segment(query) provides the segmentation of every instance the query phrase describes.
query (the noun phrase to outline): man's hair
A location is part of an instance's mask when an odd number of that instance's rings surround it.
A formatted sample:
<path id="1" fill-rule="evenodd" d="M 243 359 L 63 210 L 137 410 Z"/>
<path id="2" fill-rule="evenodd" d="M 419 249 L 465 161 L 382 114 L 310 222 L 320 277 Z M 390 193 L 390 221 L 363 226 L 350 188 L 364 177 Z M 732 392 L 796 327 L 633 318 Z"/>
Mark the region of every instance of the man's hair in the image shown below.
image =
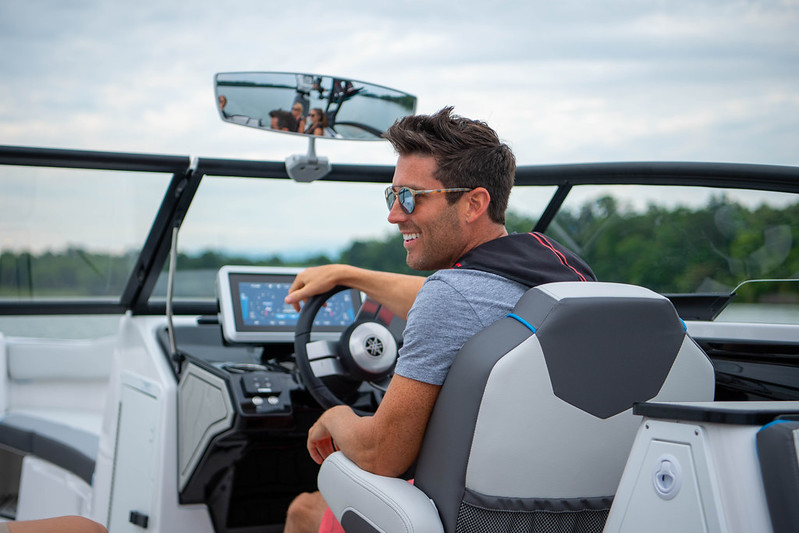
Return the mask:
<path id="1" fill-rule="evenodd" d="M 468 119 L 452 114 L 453 107 L 446 107 L 432 115 L 413 115 L 397 120 L 383 135 L 392 144 L 399 156 L 414 155 L 432 156 L 436 162 L 435 178 L 446 188 L 462 187 L 466 188 L 485 187 L 491 198 L 488 210 L 489 217 L 494 223 L 504 224 L 509 195 L 514 182 L 516 165 L 515 157 L 509 147 L 501 142 L 495 131 L 482 121 Z M 455 202 L 461 193 L 446 193 L 450 202 Z"/>
<path id="2" fill-rule="evenodd" d="M 278 129 L 287 128 L 289 131 L 296 132 L 298 126 L 297 121 L 291 112 L 280 109 L 281 110 L 274 110 L 269 113 L 270 117 L 276 117 L 278 121 Z"/>

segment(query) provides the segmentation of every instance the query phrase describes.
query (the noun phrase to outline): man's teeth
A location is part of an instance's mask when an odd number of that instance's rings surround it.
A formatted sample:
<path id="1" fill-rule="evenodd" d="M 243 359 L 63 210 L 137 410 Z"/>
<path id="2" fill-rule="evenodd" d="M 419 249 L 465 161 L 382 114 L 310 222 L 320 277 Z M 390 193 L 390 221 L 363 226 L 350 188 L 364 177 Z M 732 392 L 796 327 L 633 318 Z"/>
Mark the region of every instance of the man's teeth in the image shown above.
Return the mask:
<path id="1" fill-rule="evenodd" d="M 410 233 L 408 234 L 403 234 L 403 237 L 404 241 L 407 241 L 415 239 L 421 236 L 420 235 L 419 233 Z"/>

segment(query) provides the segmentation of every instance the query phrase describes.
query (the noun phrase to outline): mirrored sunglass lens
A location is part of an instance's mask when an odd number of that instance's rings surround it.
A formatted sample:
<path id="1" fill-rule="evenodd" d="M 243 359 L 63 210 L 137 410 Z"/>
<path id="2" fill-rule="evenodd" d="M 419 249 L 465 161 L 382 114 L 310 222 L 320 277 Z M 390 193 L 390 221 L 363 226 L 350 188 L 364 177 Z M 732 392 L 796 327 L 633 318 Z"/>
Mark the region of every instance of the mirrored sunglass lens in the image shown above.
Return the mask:
<path id="1" fill-rule="evenodd" d="M 396 196 L 392 189 L 387 189 L 386 192 L 385 196 L 388 209 L 391 210 L 393 206 Z"/>
<path id="2" fill-rule="evenodd" d="M 413 212 L 415 205 L 414 196 L 410 189 L 404 188 L 398 192 L 398 197 L 401 205 L 404 210 L 409 214 Z"/>

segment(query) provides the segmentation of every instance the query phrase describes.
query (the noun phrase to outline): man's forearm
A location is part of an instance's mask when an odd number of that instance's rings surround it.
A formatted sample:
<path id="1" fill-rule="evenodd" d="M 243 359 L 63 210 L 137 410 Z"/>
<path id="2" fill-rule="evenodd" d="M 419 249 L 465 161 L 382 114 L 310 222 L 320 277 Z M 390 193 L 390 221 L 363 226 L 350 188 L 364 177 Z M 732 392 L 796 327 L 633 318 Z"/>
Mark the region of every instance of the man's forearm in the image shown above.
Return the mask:
<path id="1" fill-rule="evenodd" d="M 405 319 L 413 303 L 426 278 L 419 276 L 368 270 L 349 266 L 344 272 L 342 283 L 362 291 L 370 297 L 385 306 L 395 314 Z"/>
<path id="2" fill-rule="evenodd" d="M 337 406 L 325 411 L 309 431 L 308 444 L 308 449 L 311 456 L 317 463 L 321 463 L 332 451 L 340 450 L 351 460 L 362 468 L 369 470 L 373 467 L 375 451 L 375 443 L 373 438 L 372 417 L 359 417 L 348 406 Z"/>
<path id="3" fill-rule="evenodd" d="M 417 457 L 428 420 L 436 400 L 440 387 L 395 375 L 379 408 L 373 416 L 358 417 L 348 406 L 338 406 L 327 410 L 309 430 L 308 451 L 317 464 L 334 451 L 333 444 L 361 468 L 373 473 L 386 476 L 397 476 L 406 471 Z"/>
<path id="4" fill-rule="evenodd" d="M 324 293 L 337 285 L 345 285 L 366 293 L 370 297 L 383 305 L 397 315 L 405 319 L 416 297 L 426 278 L 421 276 L 416 276 L 370 270 L 341 264 L 335 264 L 308 268 L 297 275 L 285 300 L 299 311 L 301 301 L 305 301 L 315 295 Z"/>

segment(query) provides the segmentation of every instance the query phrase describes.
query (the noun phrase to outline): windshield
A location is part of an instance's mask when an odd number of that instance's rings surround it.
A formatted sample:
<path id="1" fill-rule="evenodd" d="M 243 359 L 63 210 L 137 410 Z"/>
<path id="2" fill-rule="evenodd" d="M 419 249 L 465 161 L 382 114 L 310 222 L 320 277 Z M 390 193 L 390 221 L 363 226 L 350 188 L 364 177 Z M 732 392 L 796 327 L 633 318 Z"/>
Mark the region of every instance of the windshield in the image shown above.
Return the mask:
<path id="1" fill-rule="evenodd" d="M 547 232 L 581 255 L 592 266 L 599 280 L 637 284 L 665 294 L 737 293 L 731 304 L 721 315 L 719 320 L 799 324 L 799 282 L 763 282 L 749 285 L 745 291 L 735 289 L 748 280 L 782 280 L 799 278 L 799 204 L 793 194 L 733 189 L 712 189 L 697 187 L 618 186 L 612 187 L 585 186 L 574 188 Z"/>
<path id="2" fill-rule="evenodd" d="M 83 298 L 118 300 L 146 238 L 171 176 L 162 174 L 77 169 L 39 168 L 15 166 L 0 166 L 0 299 L 21 301 Z"/>
<path id="3" fill-rule="evenodd" d="M 205 176 L 184 220 L 179 236 L 177 270 L 174 290 L 176 297 L 193 298 L 214 298 L 214 277 L 218 268 L 226 264 L 282 266 L 302 266 L 341 262 L 382 270 L 411 272 L 404 263 L 405 255 L 398 232 L 387 221 L 387 212 L 383 195 L 386 184 L 317 182 L 310 184 L 300 184 L 290 181 Z M 166 268 L 163 269 L 152 297 L 162 301 L 166 294 Z"/>
<path id="4" fill-rule="evenodd" d="M 794 194 L 692 187 L 624 186 L 575 186 L 546 232 L 585 258 L 601 280 L 638 284 L 666 294 L 729 293 L 744 280 L 799 277 L 799 207 Z M 213 274 L 220 265 L 233 263 L 301 266 L 341 261 L 367 268 L 409 273 L 397 230 L 387 223 L 382 197 L 383 185 L 315 183 L 309 186 L 324 190 L 322 195 L 305 196 L 295 183 L 225 178 L 205 178 L 181 229 L 176 294 L 188 297 L 212 297 Z M 531 231 L 554 192 L 555 187 L 517 187 L 512 193 L 507 222 L 509 232 Z M 164 297 L 166 282 L 163 273 L 155 294 Z M 218 208 L 220 197 L 230 198 L 224 211 Z"/>
<path id="5" fill-rule="evenodd" d="M 546 233 L 583 257 L 592 266 L 599 280 L 637 284 L 667 295 L 728 294 L 747 280 L 799 279 L 799 205 L 795 194 L 699 187 L 620 185 L 581 185 L 572 187 L 563 204 L 545 228 Z M 75 301 L 115 302 L 115 307 L 94 308 L 94 312 L 119 313 L 142 291 L 156 307 L 137 307 L 137 312 L 160 312 L 166 295 L 166 267 L 159 261 L 160 278 L 137 271 L 141 247 L 162 250 L 160 257 L 165 257 L 170 243 L 154 239 L 151 230 L 173 176 L 167 172 L 138 172 L 2 166 L 0 184 L 0 302 Z M 203 312 L 213 312 L 215 299 L 214 273 L 225 264 L 285 266 L 302 266 L 341 262 L 366 268 L 409 273 L 399 232 L 387 220 L 383 191 L 387 183 L 332 182 L 296 183 L 290 180 L 204 175 L 180 225 L 174 299 L 206 303 Z M 798 283 L 758 283 L 738 294 L 725 314 L 734 317 L 733 307 L 768 303 L 778 316 L 768 321 L 797 323 Z M 507 229 L 512 232 L 528 232 L 538 224 L 558 190 L 554 185 L 514 187 L 507 215 Z M 50 307 L 61 314 L 68 308 Z M 169 227 L 161 223 L 165 236 Z"/>
<path id="6" fill-rule="evenodd" d="M 591 187 L 576 187 L 569 196 L 547 232 L 574 250 L 589 262 L 600 280 L 639 284 L 662 293 L 685 293 L 730 292 L 743 281 L 762 278 L 791 278 L 799 271 L 799 205 L 794 195 L 729 189 L 710 189 L 695 187 L 651 187 L 641 186 Z"/>

